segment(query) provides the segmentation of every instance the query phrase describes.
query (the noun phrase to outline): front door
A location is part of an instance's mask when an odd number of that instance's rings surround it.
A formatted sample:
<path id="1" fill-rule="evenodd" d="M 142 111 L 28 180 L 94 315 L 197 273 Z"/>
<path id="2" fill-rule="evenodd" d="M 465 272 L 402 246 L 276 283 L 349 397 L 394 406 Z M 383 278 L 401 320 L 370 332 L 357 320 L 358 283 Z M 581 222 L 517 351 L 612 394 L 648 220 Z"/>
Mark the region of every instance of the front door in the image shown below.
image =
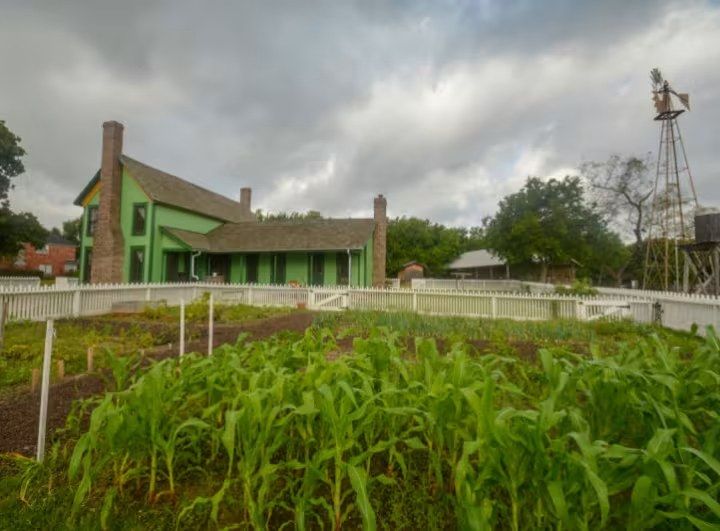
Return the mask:
<path id="1" fill-rule="evenodd" d="M 208 269 L 208 276 L 212 277 L 221 282 L 229 282 L 230 266 L 230 255 L 224 254 L 209 254 Z"/>
<path id="2" fill-rule="evenodd" d="M 310 261 L 310 285 L 315 286 L 320 286 L 324 285 L 324 255 L 321 253 L 317 253 L 309 255 Z"/>

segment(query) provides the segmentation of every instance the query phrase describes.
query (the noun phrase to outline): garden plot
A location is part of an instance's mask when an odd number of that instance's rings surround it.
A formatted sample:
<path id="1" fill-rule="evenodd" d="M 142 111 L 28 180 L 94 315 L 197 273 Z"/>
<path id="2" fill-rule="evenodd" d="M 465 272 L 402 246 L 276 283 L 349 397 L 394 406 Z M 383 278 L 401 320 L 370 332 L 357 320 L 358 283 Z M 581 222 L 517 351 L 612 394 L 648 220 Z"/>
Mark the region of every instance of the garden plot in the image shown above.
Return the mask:
<path id="1" fill-rule="evenodd" d="M 283 333 L 256 342 L 247 337 L 215 349 L 212 356 L 193 354 L 163 360 L 133 374 L 115 366 L 112 377 L 118 389 L 85 401 L 70 417 L 66 430 L 56 436 L 44 466 L 20 457 L 4 457 L 5 481 L 0 488 L 0 527 L 96 528 L 133 529 L 281 528 L 493 529 L 693 527 L 715 529 L 720 521 L 719 420 L 720 343 L 712 332 L 704 339 L 631 323 L 521 322 L 429 318 L 403 314 L 351 313 L 320 315 L 308 331 Z"/>

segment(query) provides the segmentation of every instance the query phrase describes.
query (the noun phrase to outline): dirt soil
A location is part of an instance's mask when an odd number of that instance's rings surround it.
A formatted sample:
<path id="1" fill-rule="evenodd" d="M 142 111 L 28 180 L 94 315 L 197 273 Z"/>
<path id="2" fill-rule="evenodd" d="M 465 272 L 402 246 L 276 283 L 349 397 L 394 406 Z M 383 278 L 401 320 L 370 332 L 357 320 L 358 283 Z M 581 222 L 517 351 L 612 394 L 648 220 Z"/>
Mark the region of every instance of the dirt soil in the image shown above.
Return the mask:
<path id="1" fill-rule="evenodd" d="M 13 394 L 0 398 L 0 453 L 17 453 L 32 457 L 36 450 L 40 397 L 40 393 L 24 388 Z M 62 381 L 51 385 L 48 406 L 48 441 L 56 430 L 63 427 L 74 401 L 102 393 L 106 388 L 106 380 L 98 375 L 80 375 L 66 378 Z M 234 325 L 222 324 L 215 324 L 213 339 L 214 346 L 235 342 L 239 334 L 248 333 L 253 340 L 266 338 L 280 331 L 291 331 L 302 332 L 312 324 L 314 316 L 311 312 L 295 312 L 288 314 L 263 320 Z M 186 343 L 186 352 L 205 351 L 207 347 L 207 327 L 199 327 L 201 338 Z M 147 358 L 160 359 L 177 354 L 177 347 L 174 343 L 170 349 L 165 346 L 146 350 L 144 354 Z"/>

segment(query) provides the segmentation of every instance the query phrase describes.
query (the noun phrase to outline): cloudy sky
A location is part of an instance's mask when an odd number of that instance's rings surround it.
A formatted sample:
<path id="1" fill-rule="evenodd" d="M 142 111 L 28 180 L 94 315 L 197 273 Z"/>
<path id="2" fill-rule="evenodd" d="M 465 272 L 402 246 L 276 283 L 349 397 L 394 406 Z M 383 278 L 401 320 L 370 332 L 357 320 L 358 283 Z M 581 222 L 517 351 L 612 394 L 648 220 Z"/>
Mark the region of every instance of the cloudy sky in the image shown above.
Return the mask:
<path id="1" fill-rule="evenodd" d="M 369 215 L 375 193 L 387 195 L 390 216 L 414 215 L 453 225 L 473 225 L 494 211 L 501 197 L 518 189 L 528 175 L 551 176 L 569 174 L 584 160 L 603 160 L 613 153 L 642 155 L 657 148 L 658 128 L 652 117 L 648 71 L 657 65 L 679 90 L 690 92 L 693 111 L 683 116 L 681 124 L 701 203 L 720 205 L 720 5 L 714 1 L 589 1 L 565 0 L 329 1 L 183 2 L 174 0 L 66 1 L 0 0 L 0 118 L 24 140 L 27 170 L 11 197 L 14 210 L 30 210 L 49 226 L 79 214 L 71 202 L 100 165 L 101 122 L 112 119 L 124 122 L 126 154 L 234 198 L 242 186 L 252 186 L 254 206 L 270 211 L 315 209 L 334 216 Z"/>

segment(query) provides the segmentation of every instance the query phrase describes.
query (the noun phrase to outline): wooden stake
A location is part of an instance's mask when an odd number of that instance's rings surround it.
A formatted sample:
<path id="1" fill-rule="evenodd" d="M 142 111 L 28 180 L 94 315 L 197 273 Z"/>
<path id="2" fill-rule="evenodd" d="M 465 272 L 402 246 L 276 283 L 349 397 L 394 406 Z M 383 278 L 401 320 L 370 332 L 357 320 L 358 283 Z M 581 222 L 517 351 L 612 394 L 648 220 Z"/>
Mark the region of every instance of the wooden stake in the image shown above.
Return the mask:
<path id="1" fill-rule="evenodd" d="M 180 326 L 179 349 L 179 356 L 183 356 L 185 348 L 185 304 L 184 299 L 180 299 Z"/>
<path id="2" fill-rule="evenodd" d="M 209 300 L 209 310 L 208 333 L 208 356 L 212 356 L 213 344 L 213 336 L 214 306 L 214 302 L 213 295 L 214 294 L 210 293 Z"/>
<path id="3" fill-rule="evenodd" d="M 64 378 L 65 377 L 64 360 L 61 359 L 56 361 L 56 366 L 57 378 L 60 380 Z"/>
<path id="4" fill-rule="evenodd" d="M 94 369 L 94 347 L 90 346 L 92 347 L 88 347 L 87 352 L 87 356 L 86 360 L 87 364 L 87 373 L 92 373 Z"/>
<path id="5" fill-rule="evenodd" d="M 31 383 L 31 392 L 34 393 L 37 391 L 40 381 L 40 369 L 38 368 L 33 368 L 32 370 Z"/>
<path id="6" fill-rule="evenodd" d="M 47 413 L 49 389 L 51 365 L 51 359 L 54 330 L 54 324 L 52 319 L 48 319 L 46 326 L 45 347 L 44 353 L 42 377 L 41 397 L 39 421 L 37 447 L 37 461 L 42 463 L 45 453 L 45 445 L 47 422 Z"/>

